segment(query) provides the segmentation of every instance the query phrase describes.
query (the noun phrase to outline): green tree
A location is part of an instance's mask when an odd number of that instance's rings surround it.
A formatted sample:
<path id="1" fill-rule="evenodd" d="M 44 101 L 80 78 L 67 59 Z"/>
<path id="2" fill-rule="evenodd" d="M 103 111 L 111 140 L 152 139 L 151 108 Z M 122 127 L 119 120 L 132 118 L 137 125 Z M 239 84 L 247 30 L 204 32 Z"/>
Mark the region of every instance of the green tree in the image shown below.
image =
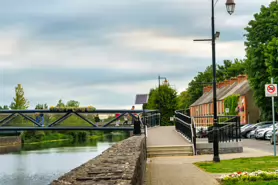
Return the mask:
<path id="1" fill-rule="evenodd" d="M 177 108 L 177 94 L 176 90 L 170 87 L 169 85 L 165 84 L 160 86 L 160 90 L 158 90 L 158 88 L 150 90 L 148 103 L 146 106 L 147 109 L 154 109 L 158 110 L 159 108 L 159 102 L 161 102 L 161 125 L 169 125 L 170 121 L 170 117 L 174 115 L 174 112 Z"/>
<path id="2" fill-rule="evenodd" d="M 48 105 L 46 104 L 37 104 L 35 108 L 36 109 L 45 109 L 43 110 L 48 109 Z"/>
<path id="3" fill-rule="evenodd" d="M 265 61 L 271 59 L 270 53 L 272 53 L 271 48 L 266 49 L 267 47 L 271 47 L 275 42 L 273 39 L 278 37 L 278 26 L 277 22 L 278 18 L 278 5 L 276 2 L 272 2 L 268 7 L 262 6 L 260 12 L 254 15 L 254 20 L 250 21 L 245 29 L 247 33 L 245 34 L 247 42 L 245 42 L 246 50 L 246 66 L 247 72 L 249 79 L 250 84 L 253 90 L 256 103 L 261 110 L 261 119 L 266 120 L 271 118 L 271 99 L 265 97 L 264 87 L 266 83 L 270 83 L 270 73 L 275 72 L 269 69 L 271 64 Z"/>
<path id="4" fill-rule="evenodd" d="M 24 96 L 24 90 L 21 84 L 17 84 L 19 85 L 15 88 L 15 93 L 14 102 L 11 103 L 10 108 L 13 109 L 18 109 L 23 110 L 28 108 L 29 106 L 29 102 Z"/>
<path id="5" fill-rule="evenodd" d="M 178 103 L 177 108 L 180 110 L 188 109 L 190 106 L 189 101 L 190 103 L 190 96 L 188 92 L 189 91 L 185 91 L 181 92 L 178 96 L 178 100 L 177 98 Z"/>
<path id="6" fill-rule="evenodd" d="M 79 107 L 80 105 L 80 103 L 79 102 L 74 100 L 71 100 L 67 102 L 66 106 L 69 107 Z"/>
<path id="7" fill-rule="evenodd" d="M 2 106 L 4 107 L 0 106 L 0 110 L 9 110 L 9 106 L 7 105 Z"/>
<path id="8" fill-rule="evenodd" d="M 61 99 L 60 99 L 57 104 L 56 107 L 65 107 L 65 105 Z"/>

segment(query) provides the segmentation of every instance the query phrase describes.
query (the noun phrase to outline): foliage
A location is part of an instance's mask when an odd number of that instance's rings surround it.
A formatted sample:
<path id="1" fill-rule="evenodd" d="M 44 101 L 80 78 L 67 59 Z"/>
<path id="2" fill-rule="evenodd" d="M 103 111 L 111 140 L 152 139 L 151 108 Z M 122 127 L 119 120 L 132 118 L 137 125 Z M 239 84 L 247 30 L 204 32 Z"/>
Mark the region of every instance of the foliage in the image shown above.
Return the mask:
<path id="1" fill-rule="evenodd" d="M 60 99 L 57 104 L 56 107 L 65 107 L 65 105 L 61 99 Z"/>
<path id="2" fill-rule="evenodd" d="M 74 100 L 71 100 L 67 102 L 66 107 L 75 107 L 76 108 L 80 106 L 80 103 L 79 102 Z"/>
<path id="3" fill-rule="evenodd" d="M 154 109 L 158 110 L 159 108 L 159 102 L 161 102 L 161 125 L 168 125 L 170 121 L 170 117 L 174 115 L 174 112 L 177 108 L 177 94 L 176 90 L 170 87 L 169 85 L 165 84 L 160 86 L 160 91 L 158 88 L 154 89 L 151 89 L 150 91 L 148 103 L 146 106 L 147 109 Z"/>
<path id="4" fill-rule="evenodd" d="M 210 85 L 212 85 L 213 77 L 212 66 L 208 66 L 205 70 L 204 72 L 199 72 L 189 84 L 187 90 L 183 92 L 179 95 L 178 102 L 178 108 L 181 109 L 186 109 L 198 99 L 202 96 L 203 92 L 203 87 Z M 245 68 L 246 70 L 246 62 L 243 60 L 235 59 L 234 61 L 226 60 L 224 60 L 223 65 L 218 65 L 217 68 L 217 81 L 219 82 L 223 81 L 232 77 L 235 77 L 241 74 L 245 74 L 246 73 Z"/>
<path id="5" fill-rule="evenodd" d="M 278 185 L 278 181 L 276 180 L 272 180 L 268 181 L 255 181 L 251 182 L 239 181 L 235 182 L 231 181 L 226 181 L 221 184 L 226 185 Z"/>
<path id="6" fill-rule="evenodd" d="M 232 173 L 236 171 L 240 171 L 253 172 L 259 170 L 268 171 L 272 171 L 277 169 L 278 163 L 278 157 L 268 156 L 267 157 L 247 158 L 241 158 L 229 160 L 222 160 L 221 163 L 205 162 L 196 163 L 197 166 L 203 169 L 208 172 L 213 173 Z"/>
<path id="7" fill-rule="evenodd" d="M 35 108 L 35 109 L 40 110 L 38 109 L 44 110 L 48 109 L 48 105 L 46 104 L 37 104 Z"/>
<path id="8" fill-rule="evenodd" d="M 260 12 L 254 15 L 254 20 L 251 20 L 248 25 L 245 29 L 247 33 L 245 34 L 247 41 L 245 42 L 246 50 L 246 66 L 247 72 L 249 79 L 250 84 L 253 90 L 256 103 L 261 110 L 261 120 L 267 120 L 271 118 L 271 98 L 265 98 L 264 85 L 270 82 L 270 75 L 276 72 L 271 69 L 272 64 L 276 59 L 274 55 L 272 59 L 273 51 L 272 46 L 275 46 L 275 40 L 278 36 L 278 26 L 277 22 L 278 16 L 278 5 L 276 2 L 272 2 L 268 7 L 262 6 Z"/>
<path id="9" fill-rule="evenodd" d="M 237 110 L 238 102 L 240 95 L 236 94 L 234 95 L 228 96 L 228 97 L 224 99 L 224 104 L 225 108 L 229 108 L 229 113 L 225 113 L 228 115 L 236 115 L 238 114 Z"/>
<path id="10" fill-rule="evenodd" d="M 73 138 L 69 135 L 66 135 L 61 133 L 55 132 L 45 131 L 47 132 L 41 131 L 27 131 L 22 134 L 22 139 L 24 143 L 40 142 L 44 141 L 59 140 L 66 139 L 70 140 Z"/>
<path id="11" fill-rule="evenodd" d="M 184 91 L 180 93 L 178 97 L 177 102 L 178 102 L 177 109 L 181 110 L 188 109 L 186 108 L 190 107 L 189 101 L 190 103 L 190 97 L 188 91 Z"/>
<path id="12" fill-rule="evenodd" d="M 0 106 L 0 110 L 9 110 L 9 106 L 7 105 L 2 106 L 4 107 Z"/>
<path id="13" fill-rule="evenodd" d="M 70 111 L 74 112 L 78 111 L 83 112 L 92 112 L 96 110 L 95 107 L 91 106 L 87 106 L 89 107 L 50 107 L 50 111 L 62 111 L 60 112 L 66 111 Z"/>
<path id="14" fill-rule="evenodd" d="M 15 94 L 16 94 L 14 98 L 13 97 L 14 101 L 14 102 L 11 103 L 10 108 L 13 109 L 17 109 L 24 110 L 28 108 L 29 106 L 29 102 L 24 96 L 24 92 L 23 88 L 21 84 L 17 84 L 19 85 L 15 88 Z"/>
<path id="15" fill-rule="evenodd" d="M 269 172 L 258 170 L 260 171 L 250 172 L 252 173 L 244 172 L 237 172 L 230 174 L 221 176 L 220 180 L 223 182 L 234 182 L 232 183 L 241 182 L 250 182 L 263 181 L 278 180 L 278 171 L 273 172 Z"/>

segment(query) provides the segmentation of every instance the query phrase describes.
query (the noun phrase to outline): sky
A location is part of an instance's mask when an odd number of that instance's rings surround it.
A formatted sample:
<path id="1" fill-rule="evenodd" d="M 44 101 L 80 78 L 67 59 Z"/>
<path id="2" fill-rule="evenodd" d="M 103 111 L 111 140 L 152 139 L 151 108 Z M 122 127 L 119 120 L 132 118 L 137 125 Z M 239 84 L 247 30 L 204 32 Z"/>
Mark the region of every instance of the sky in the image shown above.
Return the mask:
<path id="1" fill-rule="evenodd" d="M 188 84 L 198 72 L 203 71 L 211 62 L 211 44 L 207 42 L 193 42 L 193 39 L 210 38 L 211 32 L 211 1 L 207 0 L 140 0 L 136 1 L 126 0 L 50 0 L 46 1 L 42 0 L 0 0 L 0 105 L 10 105 L 14 97 L 16 84 L 22 84 L 26 97 L 29 101 L 31 110 L 39 103 L 46 103 L 50 106 L 55 106 L 60 98 L 65 102 L 72 100 L 78 100 L 82 106 L 92 105 L 99 109 L 130 109 L 134 103 L 136 94 L 147 94 L 150 89 L 158 86 L 158 75 L 166 77 L 172 86 L 179 92 L 186 90 Z M 236 0 L 236 9 L 233 15 L 226 13 L 225 0 L 219 0 L 215 8 L 215 22 L 216 30 L 221 32 L 220 38 L 216 44 L 216 55 L 218 64 L 222 64 L 224 59 L 244 58 L 244 29 L 255 13 L 259 12 L 261 5 L 268 5 L 272 0 Z M 137 108 L 142 106 L 137 104 Z"/>

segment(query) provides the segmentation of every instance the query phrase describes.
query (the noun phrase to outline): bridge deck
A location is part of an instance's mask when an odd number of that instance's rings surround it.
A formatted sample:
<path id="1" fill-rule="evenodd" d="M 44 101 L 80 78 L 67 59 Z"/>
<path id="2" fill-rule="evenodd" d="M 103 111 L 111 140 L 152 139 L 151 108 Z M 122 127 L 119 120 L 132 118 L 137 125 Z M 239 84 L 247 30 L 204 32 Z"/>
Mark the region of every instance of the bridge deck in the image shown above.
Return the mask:
<path id="1" fill-rule="evenodd" d="M 174 126 L 159 126 L 161 127 L 152 128 L 148 130 L 147 145 L 148 146 L 167 146 L 184 145 L 190 145 L 190 143 L 184 139 L 181 135 L 177 133 Z"/>

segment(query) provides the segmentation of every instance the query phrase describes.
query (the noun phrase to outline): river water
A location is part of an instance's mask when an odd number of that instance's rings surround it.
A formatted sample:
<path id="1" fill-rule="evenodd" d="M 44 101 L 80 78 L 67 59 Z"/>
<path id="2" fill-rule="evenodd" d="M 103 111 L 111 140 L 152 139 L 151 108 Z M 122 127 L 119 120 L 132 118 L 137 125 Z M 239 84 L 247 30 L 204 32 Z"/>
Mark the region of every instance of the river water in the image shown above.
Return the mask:
<path id="1" fill-rule="evenodd" d="M 65 142 L 57 144 L 53 146 L 49 145 L 45 146 L 24 146 L 22 151 L 16 153 L 0 155 L 0 185 L 47 185 L 62 175 L 77 167 L 100 154 L 107 149 L 116 142 L 110 139 L 105 139 L 102 141 L 96 141 L 92 143 L 80 144 L 74 144 Z M 34 149 L 36 148 L 40 148 L 39 150 Z"/>

